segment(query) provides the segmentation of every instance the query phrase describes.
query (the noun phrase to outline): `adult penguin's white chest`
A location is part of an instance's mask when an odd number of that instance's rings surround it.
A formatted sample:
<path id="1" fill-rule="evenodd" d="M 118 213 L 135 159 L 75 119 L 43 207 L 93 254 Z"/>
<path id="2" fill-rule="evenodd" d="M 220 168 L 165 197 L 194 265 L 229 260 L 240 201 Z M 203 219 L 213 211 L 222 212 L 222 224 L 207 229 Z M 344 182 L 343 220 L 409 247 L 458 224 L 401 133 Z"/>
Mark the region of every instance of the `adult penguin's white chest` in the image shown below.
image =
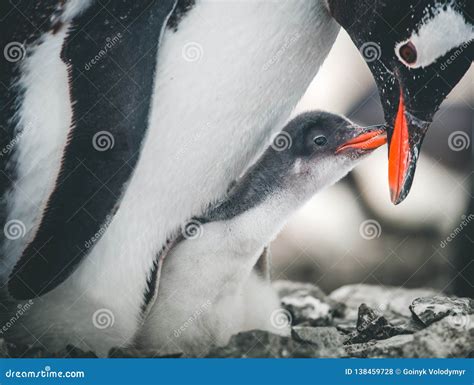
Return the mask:
<path id="1" fill-rule="evenodd" d="M 334 42 L 338 28 L 321 1 L 206 1 L 197 2 L 180 20 L 176 30 L 169 29 L 165 32 L 160 49 L 150 119 L 150 125 L 141 156 L 117 214 L 104 235 L 89 257 L 95 264 L 83 264 L 78 273 L 88 287 L 98 272 L 114 270 L 114 275 L 107 280 L 97 279 L 93 287 L 100 293 L 115 292 L 116 288 L 123 285 L 123 280 L 136 281 L 135 285 L 129 283 L 125 295 L 134 297 L 129 301 L 136 304 L 136 296 L 141 297 L 145 287 L 144 276 L 149 272 L 155 257 L 168 235 L 192 216 L 199 215 L 208 203 L 222 196 L 231 181 L 235 179 L 262 148 L 270 135 L 281 127 L 315 75 Z"/>

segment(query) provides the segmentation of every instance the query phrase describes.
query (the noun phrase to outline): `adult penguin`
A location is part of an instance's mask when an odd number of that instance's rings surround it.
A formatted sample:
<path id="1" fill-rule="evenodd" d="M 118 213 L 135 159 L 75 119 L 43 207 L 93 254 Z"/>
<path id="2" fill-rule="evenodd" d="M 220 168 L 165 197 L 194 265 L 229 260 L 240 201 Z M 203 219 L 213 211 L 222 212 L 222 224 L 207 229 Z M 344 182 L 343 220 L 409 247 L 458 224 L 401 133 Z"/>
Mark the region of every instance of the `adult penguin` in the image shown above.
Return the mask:
<path id="1" fill-rule="evenodd" d="M 472 64 L 472 18 L 467 0 L 443 2 L 432 0 L 398 2 L 333 0 L 225 2 L 188 0 L 46 1 L 38 6 L 26 0 L 1 4 L 1 104 L 0 123 L 3 129 L 1 167 L 1 217 L 3 230 L 1 278 L 8 287 L 6 295 L 19 301 L 38 297 L 33 308 L 21 318 L 32 334 L 51 349 L 65 343 L 87 344 L 99 350 L 130 341 L 138 326 L 140 310 L 157 254 L 170 234 L 225 193 L 229 184 L 251 163 L 277 128 L 282 126 L 327 55 L 342 24 L 365 56 L 378 84 L 389 130 L 391 199 L 397 204 L 408 192 L 422 138 L 438 106 Z M 19 326 L 11 333 L 26 342 L 36 341 Z M 110 321 L 105 334 L 97 320 L 104 311 Z"/>

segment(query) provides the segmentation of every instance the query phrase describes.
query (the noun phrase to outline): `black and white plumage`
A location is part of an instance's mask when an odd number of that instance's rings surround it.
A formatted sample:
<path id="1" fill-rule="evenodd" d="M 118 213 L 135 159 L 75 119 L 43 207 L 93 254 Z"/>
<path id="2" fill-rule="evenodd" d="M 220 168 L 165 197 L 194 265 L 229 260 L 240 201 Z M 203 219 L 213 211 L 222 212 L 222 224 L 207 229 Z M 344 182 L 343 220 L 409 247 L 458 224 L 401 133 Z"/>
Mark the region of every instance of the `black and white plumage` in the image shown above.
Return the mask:
<path id="1" fill-rule="evenodd" d="M 19 299 L 40 295 L 52 289 L 68 277 L 88 251 L 84 243 L 95 235 L 96 230 L 107 223 L 107 217 L 114 215 L 138 160 L 143 139 L 147 130 L 153 85 L 151 81 L 157 64 L 157 53 L 161 32 L 174 5 L 173 1 L 161 1 L 159 8 L 151 1 L 131 4 L 124 0 L 112 2 L 105 10 L 99 2 L 93 5 L 75 19 L 67 28 L 67 35 L 63 41 L 60 55 L 67 69 L 72 110 L 71 123 L 61 162 L 61 168 L 43 212 L 43 216 L 32 242 L 28 244 L 12 273 L 8 288 Z M 100 51 L 104 41 L 95 41 L 93 36 L 106 36 L 110 38 L 116 35 L 118 39 L 116 45 L 95 65 L 86 65 L 84 58 L 92 58 Z"/>
<path id="2" fill-rule="evenodd" d="M 382 60 L 396 61 L 395 46 L 417 31 L 423 9 L 436 3 L 432 1 L 417 2 L 415 18 L 407 19 L 402 31 L 395 30 L 393 40 L 384 40 L 388 29 L 376 22 L 353 27 L 349 17 L 360 17 L 362 8 L 353 9 L 355 3 L 341 0 L 222 2 L 195 0 L 115 1 L 105 4 L 96 0 L 47 1 L 37 4 L 24 0 L 0 4 L 0 40 L 4 55 L 0 61 L 0 117 L 2 153 L 0 160 L 0 224 L 7 236 L 0 240 L 2 293 L 14 301 L 42 295 L 22 322 L 52 350 L 69 342 L 103 352 L 114 345 L 130 343 L 138 327 L 143 297 L 158 254 L 168 238 L 189 218 L 201 215 L 210 202 L 218 200 L 259 153 L 276 128 L 281 127 L 315 75 L 334 42 L 341 22 L 359 46 L 366 40 L 384 42 Z M 442 73 L 451 80 L 443 89 L 443 97 L 467 69 L 462 55 Z M 96 311 L 105 308 L 114 314 L 114 324 L 104 333 L 89 322 Z M 407 80 L 405 91 L 413 111 L 418 111 L 413 96 L 430 72 L 428 65 L 417 71 L 419 81 L 414 84 Z M 397 71 L 375 73 L 382 89 L 394 83 L 393 72 L 408 76 L 397 62 Z M 399 95 L 382 93 L 388 125 L 393 123 L 391 106 L 397 105 Z M 364 4 L 388 19 L 386 2 L 374 0 Z M 16 338 L 28 343 L 36 341 L 19 326 L 10 332 Z M 422 106 L 436 110 L 438 101 L 427 100 Z M 410 2 L 403 2 L 396 11 L 411 10 Z M 441 49 L 434 62 L 443 61 L 448 55 Z M 461 23 L 472 20 L 465 13 Z M 467 9 L 463 0 L 454 2 Z M 20 57 L 5 54 L 20 52 Z M 378 64 L 369 63 L 373 70 Z"/>
<path id="3" fill-rule="evenodd" d="M 133 169 L 124 189 L 103 194 L 109 211 L 106 220 L 98 218 L 89 209 L 66 238 L 52 238 L 58 244 L 47 257 L 54 261 L 57 250 L 76 250 L 81 261 L 74 271 L 66 266 L 75 259 L 68 254 L 61 265 L 51 267 L 55 274 L 26 274 L 29 264 L 42 263 L 41 250 L 30 259 L 23 258 L 25 249 L 41 233 L 49 246 L 50 237 L 41 228 L 55 221 L 48 213 L 70 213 L 73 221 L 78 207 L 67 202 L 44 212 L 56 185 L 60 194 L 63 185 L 56 184 L 68 138 L 74 143 L 82 137 L 70 136 L 73 111 L 76 101 L 70 99 L 68 66 L 61 57 L 70 27 L 84 16 L 98 2 L 78 3 L 77 15 L 57 33 L 48 32 L 21 62 L 16 64 L 30 96 L 18 100 L 17 114 L 25 121 L 36 117 L 35 128 L 21 137 L 12 156 L 16 160 L 9 164 L 21 173 L 6 193 L 8 209 L 3 221 L 19 220 L 24 224 L 25 232 L 19 240 L 5 239 L 2 245 L 3 264 L 2 281 L 10 283 L 10 296 L 24 299 L 35 285 L 42 292 L 53 287 L 46 285 L 53 279 L 65 281 L 36 301 L 42 305 L 33 308 L 22 320 L 33 334 L 52 350 L 62 347 L 64 343 L 90 347 L 104 355 L 110 347 L 129 343 L 138 329 L 143 297 L 156 257 L 166 240 L 187 219 L 202 212 L 209 203 L 220 198 L 258 153 L 277 127 L 282 125 L 315 75 L 331 47 L 339 28 L 331 18 L 324 2 L 308 3 L 303 2 L 274 4 L 267 2 L 223 2 L 201 1 L 174 19 L 161 38 L 156 65 L 148 82 L 153 85 L 145 136 L 141 126 L 131 130 L 138 136 L 130 144 L 141 142 L 138 163 L 133 167 L 123 161 L 124 170 Z M 84 154 L 93 150 L 93 136 L 102 131 L 110 132 L 118 124 L 123 125 L 123 116 L 118 113 L 105 115 L 107 125 L 97 127 L 91 119 L 83 131 L 89 137 L 80 142 Z M 90 322 L 96 311 L 104 308 L 114 314 L 114 324 L 105 333 Z M 9 331 L 12 338 L 31 343 L 31 336 L 19 326 Z M 134 107 L 134 99 L 129 88 L 123 88 L 120 95 Z M 93 65 L 107 77 L 107 68 L 104 61 L 108 54 Z M 79 187 L 73 193 L 81 196 L 82 178 L 69 181 L 64 174 L 66 182 Z M 94 42 L 105 44 L 111 32 L 95 34 Z M 114 131 L 115 147 L 102 153 L 113 157 L 113 151 L 120 143 L 120 134 Z M 21 258 L 27 263 L 20 263 L 24 275 L 9 274 Z M 82 74 L 87 75 L 86 65 L 95 57 L 81 57 Z M 147 11 L 165 3 L 155 0 Z M 133 31 L 133 20 L 129 20 L 126 30 Z M 285 55 L 276 55 L 286 45 Z M 46 88 L 53 96 L 44 98 Z M 108 53 L 120 47 L 120 40 Z M 51 62 L 47 67 L 41 64 L 47 59 Z M 101 175 L 97 169 L 91 170 L 96 176 Z M 117 84 L 111 79 L 111 90 Z M 105 168 L 99 161 L 95 167 Z M 149 38 L 136 34 L 137 39 Z M 118 29 L 124 36 L 127 31 Z"/>
<path id="4" fill-rule="evenodd" d="M 268 281 L 264 280 L 253 270 L 266 245 L 270 243 L 293 213 L 319 191 L 335 183 L 350 171 L 361 159 L 386 142 L 386 132 L 378 127 L 364 129 L 337 115 L 317 111 L 303 114 L 290 122 L 275 138 L 273 142 L 257 161 L 235 184 L 225 199 L 209 208 L 204 215 L 189 222 L 193 229 L 185 227 L 172 244 L 165 257 L 158 295 L 148 314 L 137 343 L 145 347 L 161 350 L 163 354 L 174 352 L 179 348 L 187 354 L 202 355 L 214 344 L 225 345 L 231 336 L 243 330 L 263 329 L 281 333 L 288 332 L 288 325 L 279 325 L 272 314 L 278 314 L 279 302 Z"/>

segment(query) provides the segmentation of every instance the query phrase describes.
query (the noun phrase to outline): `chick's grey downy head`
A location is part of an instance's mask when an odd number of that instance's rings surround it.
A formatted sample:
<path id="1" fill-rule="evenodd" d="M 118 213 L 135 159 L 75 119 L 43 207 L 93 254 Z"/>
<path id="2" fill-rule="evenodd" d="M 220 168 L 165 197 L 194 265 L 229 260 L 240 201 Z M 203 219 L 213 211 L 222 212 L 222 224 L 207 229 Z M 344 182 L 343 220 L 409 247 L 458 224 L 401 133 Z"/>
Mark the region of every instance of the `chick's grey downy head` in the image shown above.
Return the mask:
<path id="1" fill-rule="evenodd" d="M 268 156 L 273 158 L 274 167 L 279 167 L 287 178 L 293 179 L 292 176 L 300 177 L 306 175 L 317 179 L 317 183 L 323 185 L 334 183 L 352 169 L 359 160 L 386 142 L 386 134 L 383 126 L 361 127 L 339 115 L 321 111 L 312 111 L 298 116 L 288 123 L 285 127 L 274 139 Z"/>
<path id="2" fill-rule="evenodd" d="M 274 137 L 272 143 L 254 165 L 235 183 L 226 200 L 208 212 L 206 222 L 233 217 L 260 204 L 268 198 L 278 200 L 280 207 L 294 208 L 305 202 L 318 191 L 338 181 L 352 169 L 359 159 L 386 142 L 385 130 L 378 126 L 363 128 L 354 124 L 342 116 L 320 111 L 314 111 L 300 115 L 288 123 L 281 132 Z"/>
<path id="3" fill-rule="evenodd" d="M 322 111 L 312 111 L 300 115 L 289 122 L 286 126 L 274 139 L 272 145 L 272 150 L 282 152 L 283 156 L 293 160 L 300 159 L 310 161 L 327 158 L 349 158 L 354 161 L 372 151 L 385 143 L 385 132 L 382 125 L 378 126 L 362 127 L 357 125 L 340 115 Z"/>

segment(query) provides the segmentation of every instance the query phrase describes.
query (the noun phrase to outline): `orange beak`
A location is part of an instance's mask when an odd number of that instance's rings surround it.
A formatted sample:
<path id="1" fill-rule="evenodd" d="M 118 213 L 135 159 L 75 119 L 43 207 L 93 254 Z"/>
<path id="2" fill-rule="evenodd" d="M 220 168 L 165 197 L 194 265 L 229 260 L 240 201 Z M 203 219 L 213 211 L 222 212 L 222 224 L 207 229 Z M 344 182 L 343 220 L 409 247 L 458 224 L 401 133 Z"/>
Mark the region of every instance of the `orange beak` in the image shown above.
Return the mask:
<path id="1" fill-rule="evenodd" d="M 403 96 L 401 93 L 399 105 L 389 150 L 389 184 L 391 199 L 394 204 L 399 203 L 404 184 L 405 178 L 408 172 L 408 166 L 410 162 L 410 150 L 408 128 L 405 112 L 405 108 Z"/>
<path id="2" fill-rule="evenodd" d="M 401 92 L 397 112 L 392 130 L 388 127 L 389 135 L 389 184 L 391 199 L 394 204 L 398 204 L 403 201 L 410 191 L 414 176 L 417 162 L 423 139 L 430 124 L 429 121 L 422 120 L 416 117 L 407 110 L 402 93 Z"/>
<path id="3" fill-rule="evenodd" d="M 349 149 L 356 149 L 368 151 L 373 150 L 383 145 L 387 142 L 387 138 L 386 131 L 381 129 L 377 129 L 372 131 L 366 131 L 345 143 L 336 149 L 336 154 Z"/>

